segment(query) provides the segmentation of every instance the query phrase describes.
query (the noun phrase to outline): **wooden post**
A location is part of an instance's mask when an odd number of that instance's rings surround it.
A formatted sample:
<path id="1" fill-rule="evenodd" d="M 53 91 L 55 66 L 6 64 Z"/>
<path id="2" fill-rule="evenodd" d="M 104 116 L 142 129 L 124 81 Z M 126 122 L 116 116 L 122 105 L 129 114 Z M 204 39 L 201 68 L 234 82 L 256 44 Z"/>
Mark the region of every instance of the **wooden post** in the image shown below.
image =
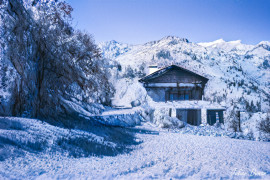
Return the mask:
<path id="1" fill-rule="evenodd" d="M 240 111 L 236 111 L 236 114 L 238 122 L 238 128 L 239 132 L 241 132 L 241 128 L 240 115 Z"/>
<path id="2" fill-rule="evenodd" d="M 169 116 L 172 117 L 172 108 L 170 108 L 169 111 Z"/>

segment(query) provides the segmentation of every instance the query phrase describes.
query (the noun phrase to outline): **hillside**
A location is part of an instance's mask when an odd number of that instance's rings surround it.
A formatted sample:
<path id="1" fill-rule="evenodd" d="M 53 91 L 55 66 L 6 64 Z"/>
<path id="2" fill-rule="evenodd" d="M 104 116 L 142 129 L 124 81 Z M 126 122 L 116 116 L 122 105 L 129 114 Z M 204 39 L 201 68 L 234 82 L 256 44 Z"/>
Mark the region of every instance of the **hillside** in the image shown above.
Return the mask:
<path id="1" fill-rule="evenodd" d="M 140 85 L 135 85 L 138 79 L 147 74 L 149 65 L 157 64 L 160 68 L 172 64 L 176 64 L 186 68 L 204 76 L 210 79 L 205 90 L 205 100 L 223 102 L 229 107 L 233 105 L 237 106 L 244 111 L 253 112 L 261 111 L 266 112 L 270 110 L 270 42 L 265 41 L 255 45 L 250 45 L 242 44 L 240 40 L 226 42 L 221 39 L 213 42 L 205 43 L 194 43 L 190 42 L 186 39 L 172 36 L 167 36 L 160 40 L 154 41 L 139 45 L 132 45 L 111 41 L 98 44 L 104 57 L 108 59 L 111 64 L 118 64 L 118 68 L 112 68 L 111 72 L 115 75 L 112 81 L 116 81 L 116 95 L 117 103 L 128 105 L 127 100 L 132 101 L 139 97 L 133 95 L 133 99 L 124 97 L 125 92 L 129 90 L 123 88 L 125 81 L 127 86 L 132 86 L 133 92 L 139 94 L 135 92 L 140 91 L 140 100 L 143 101 L 141 94 L 146 95 L 142 92 Z M 121 81 L 119 89 L 117 81 Z"/>

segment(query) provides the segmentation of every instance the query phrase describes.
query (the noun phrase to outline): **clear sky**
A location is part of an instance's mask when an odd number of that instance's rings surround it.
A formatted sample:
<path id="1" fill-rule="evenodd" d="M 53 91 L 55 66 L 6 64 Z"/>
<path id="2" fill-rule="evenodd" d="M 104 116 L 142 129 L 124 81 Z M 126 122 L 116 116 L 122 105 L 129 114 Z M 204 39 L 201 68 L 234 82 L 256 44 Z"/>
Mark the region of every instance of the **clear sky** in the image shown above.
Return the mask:
<path id="1" fill-rule="evenodd" d="M 158 40 L 167 35 L 173 35 L 186 38 L 193 42 L 206 42 L 216 40 L 222 38 L 226 41 L 237 40 L 242 40 L 242 43 L 251 44 L 256 44 L 264 40 L 270 41 L 270 0 L 66 0 L 74 9 L 73 15 L 75 27 L 86 31 L 92 34 L 97 43 L 104 41 L 114 40 L 127 43 L 138 44 L 154 40 Z"/>

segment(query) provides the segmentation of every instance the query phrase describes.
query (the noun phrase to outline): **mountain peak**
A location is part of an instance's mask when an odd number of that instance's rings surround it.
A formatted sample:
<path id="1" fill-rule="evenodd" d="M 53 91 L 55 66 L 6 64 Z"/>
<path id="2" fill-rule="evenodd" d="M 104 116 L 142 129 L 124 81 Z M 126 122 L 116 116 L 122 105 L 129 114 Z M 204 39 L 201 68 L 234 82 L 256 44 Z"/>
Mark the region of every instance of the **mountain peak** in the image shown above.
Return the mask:
<path id="1" fill-rule="evenodd" d="M 263 45 L 261 44 L 265 45 L 269 45 L 270 47 L 270 41 L 260 41 L 262 42 L 258 43 L 258 45 Z"/>
<path id="2" fill-rule="evenodd" d="M 229 41 L 228 43 L 237 44 L 241 44 L 241 40 L 237 40 L 233 41 Z"/>
<path id="3" fill-rule="evenodd" d="M 114 43 L 118 43 L 116 40 L 112 40 L 109 42 Z"/>
<path id="4" fill-rule="evenodd" d="M 222 43 L 227 42 L 221 38 L 219 39 L 218 39 L 212 42 L 213 43 Z"/>
<path id="5" fill-rule="evenodd" d="M 108 41 L 105 43 L 112 44 L 123 44 L 115 40 L 110 40 L 112 41 Z"/>
<path id="6" fill-rule="evenodd" d="M 226 41 L 225 42 L 222 38 L 211 42 L 205 42 L 197 43 L 200 45 L 206 47 L 212 46 L 218 44 L 225 43 Z"/>
<path id="7" fill-rule="evenodd" d="M 268 41 L 261 41 L 257 46 L 257 47 L 261 47 L 268 51 L 270 51 L 270 42 Z"/>
<path id="8" fill-rule="evenodd" d="M 119 42 L 115 40 L 112 40 L 108 41 L 102 42 L 98 44 L 101 48 L 101 46 L 105 47 L 104 46 L 110 47 L 119 46 L 127 46 L 127 44 Z"/>
<path id="9" fill-rule="evenodd" d="M 185 38 L 176 37 L 178 36 L 174 36 L 168 35 L 170 36 L 165 36 L 165 37 L 161 39 L 161 41 L 164 40 L 175 40 L 185 42 L 187 42 L 188 44 L 189 40 Z"/>
<path id="10" fill-rule="evenodd" d="M 232 45 L 236 45 L 241 44 L 241 40 L 228 41 L 228 42 L 222 39 L 220 39 L 210 42 L 205 42 L 197 43 L 200 45 L 206 47 L 213 46 L 211 47 L 216 47 L 217 45 L 221 46 L 219 45 L 226 45 L 226 44 L 230 45 L 228 44 Z"/>

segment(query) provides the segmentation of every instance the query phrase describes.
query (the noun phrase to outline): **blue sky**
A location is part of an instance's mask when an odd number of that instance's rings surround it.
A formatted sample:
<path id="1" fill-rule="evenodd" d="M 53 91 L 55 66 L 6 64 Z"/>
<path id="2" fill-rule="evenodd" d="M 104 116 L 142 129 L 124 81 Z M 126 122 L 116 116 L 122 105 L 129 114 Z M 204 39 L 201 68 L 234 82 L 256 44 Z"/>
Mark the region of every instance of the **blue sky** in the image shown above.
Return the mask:
<path id="1" fill-rule="evenodd" d="M 138 44 L 160 39 L 165 36 L 169 35 L 173 35 L 186 38 L 193 42 L 207 42 L 222 38 L 226 41 L 241 39 L 243 43 L 250 44 L 256 44 L 264 40 L 270 41 L 270 0 L 66 0 L 74 9 L 73 15 L 75 27 L 86 31 L 93 35 L 97 43 L 104 41 L 114 40 L 127 43 Z"/>

